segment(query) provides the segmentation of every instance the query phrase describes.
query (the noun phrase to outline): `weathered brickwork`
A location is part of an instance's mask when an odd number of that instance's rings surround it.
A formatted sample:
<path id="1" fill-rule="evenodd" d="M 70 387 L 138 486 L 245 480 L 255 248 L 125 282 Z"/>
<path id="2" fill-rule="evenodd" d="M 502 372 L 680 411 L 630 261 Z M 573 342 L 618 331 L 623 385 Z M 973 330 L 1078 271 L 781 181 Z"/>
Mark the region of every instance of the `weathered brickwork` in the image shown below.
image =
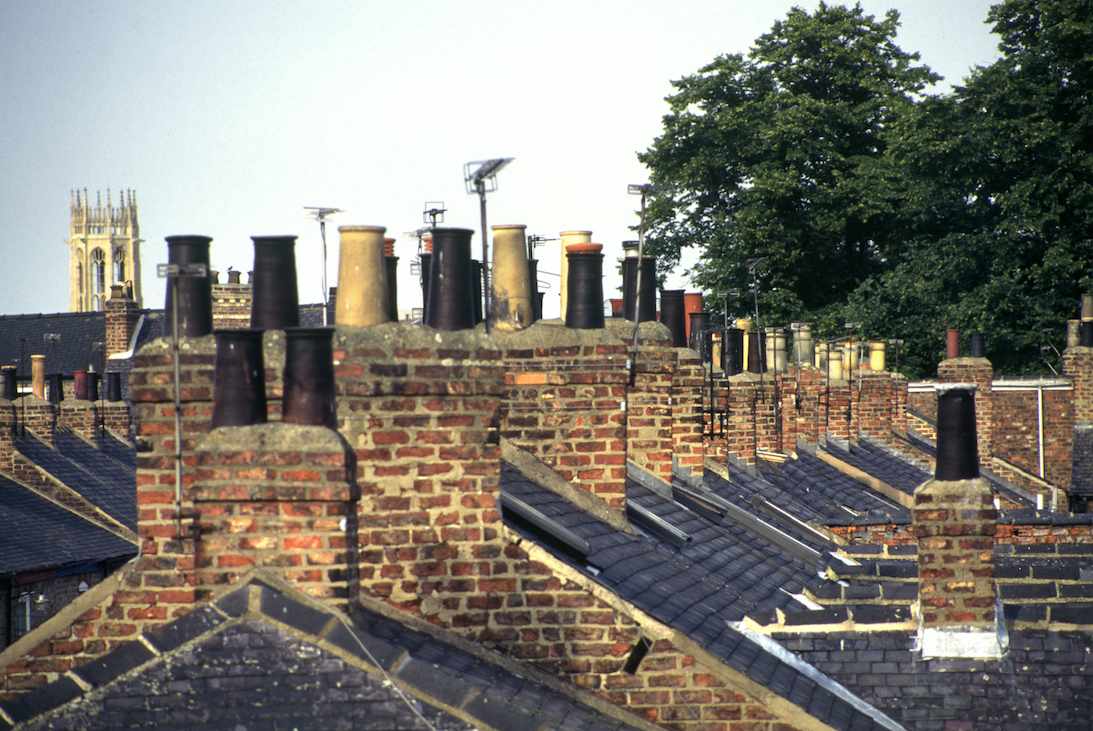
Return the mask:
<path id="1" fill-rule="evenodd" d="M 1068 348 L 1064 351 L 1061 363 L 1061 368 L 1064 375 L 1073 379 L 1073 392 L 1072 396 L 1073 410 L 1073 418 L 1075 423 L 1093 423 L 1093 348 L 1087 347 L 1074 346 Z"/>
<path id="2" fill-rule="evenodd" d="M 359 508 L 360 577 L 362 590 L 443 626 L 476 625 L 487 596 L 506 589 L 513 579 L 495 578 L 493 560 L 502 557 L 505 543 L 500 536 L 496 502 L 500 472 L 498 430 L 503 382 L 501 353 L 481 330 L 440 335 L 429 329 L 393 323 L 374 327 L 339 329 L 335 350 L 340 431 L 355 452 L 361 497 Z"/>
<path id="3" fill-rule="evenodd" d="M 824 526 L 848 545 L 914 545 L 916 541 L 910 522 L 901 524 L 897 523 L 838 526 Z"/>
<path id="4" fill-rule="evenodd" d="M 1070 487 L 1071 457 L 1073 443 L 1073 412 L 1071 394 L 1069 390 L 1035 388 L 1019 390 L 1007 384 L 1002 388 L 996 380 L 992 395 L 995 418 L 992 427 L 991 451 L 993 455 L 1012 463 L 1024 470 L 1062 488 Z M 1041 458 L 1043 470 L 1041 475 Z"/>
<path id="5" fill-rule="evenodd" d="M 697 353 L 687 348 L 675 348 L 666 343 L 651 342 L 639 346 L 639 354 L 633 388 L 629 389 L 627 431 L 627 458 L 666 481 L 670 481 L 674 466 L 685 468 L 695 477 L 701 476 L 703 456 L 702 428 L 705 375 Z"/>
<path id="6" fill-rule="evenodd" d="M 913 513 L 913 529 L 918 545 L 919 595 L 923 624 L 927 627 L 950 626 L 994 626 L 996 600 L 993 550 L 997 516 L 990 487 L 984 478 L 955 481 L 930 480 L 916 489 Z"/>
<path id="7" fill-rule="evenodd" d="M 787 451 L 794 451 L 799 440 L 807 444 L 819 444 L 826 430 L 824 403 L 824 379 L 819 369 L 808 364 L 799 369 L 795 367 L 785 375 L 780 377 L 780 394 L 782 433 L 782 444 Z"/>
<path id="8" fill-rule="evenodd" d="M 986 358 L 973 358 L 967 357 L 950 359 L 941 362 L 938 367 L 938 382 L 943 383 L 974 383 L 977 387 L 974 395 L 977 438 L 980 464 L 989 464 L 991 456 L 992 430 L 994 422 L 993 391 L 993 368 Z"/>
<path id="9" fill-rule="evenodd" d="M 253 297 L 252 286 L 244 284 L 217 284 L 211 286 L 212 298 L 213 326 L 215 330 L 226 329 L 244 329 L 250 327 L 251 305 Z"/>
<path id="10" fill-rule="evenodd" d="M 111 298 L 106 301 L 105 311 L 105 354 L 107 358 L 115 354 L 128 352 L 141 315 L 138 303 L 132 299 L 125 296 L 123 285 L 112 285 Z"/>
<path id="11" fill-rule="evenodd" d="M 615 507 L 625 506 L 625 466 L 627 455 L 627 397 L 629 377 L 627 343 L 605 330 L 577 331 L 538 323 L 527 331 L 511 335 L 499 333 L 494 337 L 504 349 L 502 353 L 505 386 L 500 428 L 503 436 L 540 459 L 568 481 Z M 667 404 L 647 403 L 634 404 L 631 396 L 629 418 L 632 423 L 636 407 L 641 413 L 640 420 L 660 407 L 666 410 Z M 531 344 L 546 341 L 551 344 L 536 347 Z M 635 444 L 634 434 L 629 435 L 631 445 Z"/>
<path id="12" fill-rule="evenodd" d="M 216 429 L 196 447 L 195 483 L 190 493 L 194 506 L 195 567 L 193 583 L 197 601 L 209 600 L 222 585 L 233 585 L 254 566 L 275 571 L 306 594 L 325 601 L 343 611 L 352 612 L 359 606 L 357 507 L 359 493 L 354 480 L 354 454 L 339 434 L 323 427 L 272 423 L 247 427 Z"/>

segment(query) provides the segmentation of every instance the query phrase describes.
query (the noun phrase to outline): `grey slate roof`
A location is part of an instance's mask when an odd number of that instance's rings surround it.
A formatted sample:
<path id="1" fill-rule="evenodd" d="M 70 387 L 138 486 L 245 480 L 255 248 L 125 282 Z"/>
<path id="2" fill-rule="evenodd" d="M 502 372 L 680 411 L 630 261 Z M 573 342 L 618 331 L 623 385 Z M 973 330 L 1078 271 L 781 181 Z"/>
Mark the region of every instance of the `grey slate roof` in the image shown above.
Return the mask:
<path id="1" fill-rule="evenodd" d="M 794 610 L 804 606 L 782 589 L 812 581 L 815 567 L 806 565 L 755 535 L 719 520 L 715 522 L 634 484 L 628 484 L 628 500 L 633 499 L 691 537 L 696 546 L 678 550 L 670 543 L 643 535 L 630 535 L 601 522 L 503 462 L 501 478 L 501 494 L 515 497 L 557 525 L 587 542 L 588 554 L 575 555 L 572 546 L 560 546 L 550 532 L 530 523 L 503 506 L 502 517 L 511 526 L 661 622 L 687 635 L 723 662 L 837 729 L 893 729 L 878 710 L 841 694 L 838 687 L 778 648 L 764 646 L 762 639 L 747 633 L 735 623 L 749 613 L 768 614 L 776 607 Z M 707 547 L 696 545 L 709 540 Z"/>
<path id="2" fill-rule="evenodd" d="M 59 371 L 71 378 L 74 370 L 86 370 L 91 365 L 100 373 L 104 368 L 105 317 L 104 312 L 87 312 L 83 313 L 70 313 L 0 316 L 0 365 L 15 365 L 19 367 L 19 375 L 29 383 L 31 370 L 31 355 L 47 355 L 46 372 L 51 373 Z M 44 337 L 46 333 L 61 335 L 56 344 L 56 369 L 54 362 L 54 342 L 45 342 Z"/>
<path id="3" fill-rule="evenodd" d="M 66 429 L 58 429 L 56 447 L 51 446 L 31 435 L 18 436 L 15 441 L 17 449 L 38 466 L 130 529 L 137 530 L 136 481 L 135 470 L 118 460 L 96 449 Z"/>
<path id="4" fill-rule="evenodd" d="M 88 520 L 44 498 L 0 475 L 0 573 L 13 573 L 118 558 L 137 554 L 135 545 Z"/>
<path id="5" fill-rule="evenodd" d="M 428 728 L 422 717 L 437 729 L 450 730 L 488 727 L 532 731 L 544 727 L 569 731 L 624 731 L 635 728 L 580 701 L 577 697 L 511 671 L 482 654 L 474 655 L 436 637 L 364 608 L 349 621 L 330 609 L 305 600 L 298 592 L 255 581 L 145 636 L 146 642 L 130 642 L 74 671 L 88 691 L 68 677 L 0 704 L 19 729 L 117 729 L 122 728 L 181 729 L 357 729 L 379 731 Z M 12 727 L 0 719 L 0 730 Z"/>

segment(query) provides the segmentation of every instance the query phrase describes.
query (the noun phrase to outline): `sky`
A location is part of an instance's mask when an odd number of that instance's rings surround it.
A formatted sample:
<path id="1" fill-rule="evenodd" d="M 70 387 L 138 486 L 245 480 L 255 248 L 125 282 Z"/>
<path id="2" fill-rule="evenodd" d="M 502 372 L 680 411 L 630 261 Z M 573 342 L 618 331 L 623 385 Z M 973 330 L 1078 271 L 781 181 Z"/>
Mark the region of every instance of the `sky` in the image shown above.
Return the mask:
<path id="1" fill-rule="evenodd" d="M 0 0 L 0 258 L 0 315 L 67 311 L 71 192 L 87 188 L 92 200 L 132 189 L 138 198 L 144 306 L 162 308 L 165 284 L 156 275 L 156 264 L 168 261 L 165 237 L 185 233 L 212 236 L 211 267 L 248 271 L 253 263 L 252 235 L 295 235 L 300 302 L 322 302 L 323 250 L 319 226 L 305 207 L 339 208 L 327 223 L 327 284 L 337 285 L 338 225 L 381 225 L 397 240 L 399 309 L 421 306 L 420 287 L 409 271 L 427 202 L 444 202 L 444 225 L 476 230 L 471 249 L 481 252 L 479 200 L 464 189 L 463 164 L 502 156 L 515 159 L 496 176 L 497 190 L 487 195 L 487 224 L 525 224 L 529 235 L 556 238 L 561 231 L 590 230 L 610 262 L 622 254 L 621 241 L 634 239 L 641 199 L 627 194 L 627 185 L 648 182 L 648 172 L 636 158 L 660 133 L 672 81 L 693 73 L 723 53 L 744 53 L 795 5 L 813 12 L 819 1 L 751 0 L 598 0 L 537 2 L 469 0 L 290 0 Z M 896 43 L 945 78 L 938 92 L 998 58 L 997 39 L 984 22 L 991 2 L 983 0 L 861 0 L 864 11 L 880 18 L 892 7 L 902 15 Z M 545 290 L 544 315 L 558 317 L 559 244 L 548 240 L 536 253 Z M 668 279 L 668 288 L 690 288 L 683 266 Z M 617 286 L 607 274 L 605 297 Z"/>

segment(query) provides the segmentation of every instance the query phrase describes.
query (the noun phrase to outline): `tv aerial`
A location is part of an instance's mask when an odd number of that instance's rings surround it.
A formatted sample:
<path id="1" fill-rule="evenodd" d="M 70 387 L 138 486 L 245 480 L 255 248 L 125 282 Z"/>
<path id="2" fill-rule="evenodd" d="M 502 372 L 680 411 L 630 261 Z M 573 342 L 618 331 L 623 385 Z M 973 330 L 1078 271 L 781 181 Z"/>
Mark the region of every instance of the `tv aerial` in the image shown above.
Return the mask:
<path id="1" fill-rule="evenodd" d="M 327 217 L 336 213 L 343 213 L 342 209 L 332 208 L 323 208 L 318 205 L 305 205 L 304 210 L 313 212 L 309 214 L 319 223 L 319 234 L 322 238 L 322 325 L 330 325 L 327 321 L 327 311 L 330 307 L 330 293 L 327 284 Z"/>

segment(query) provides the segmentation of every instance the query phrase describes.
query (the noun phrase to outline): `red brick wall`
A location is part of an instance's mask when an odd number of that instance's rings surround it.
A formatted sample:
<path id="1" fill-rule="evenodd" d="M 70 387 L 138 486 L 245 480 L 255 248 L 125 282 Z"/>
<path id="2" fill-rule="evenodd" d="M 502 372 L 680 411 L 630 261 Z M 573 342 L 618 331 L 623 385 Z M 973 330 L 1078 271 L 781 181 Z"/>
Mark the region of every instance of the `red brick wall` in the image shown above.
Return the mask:
<path id="1" fill-rule="evenodd" d="M 198 600 L 206 598 L 220 585 L 237 583 L 239 577 L 256 566 L 276 572 L 306 593 L 350 613 L 359 606 L 357 515 L 359 492 L 351 472 L 354 455 L 340 435 L 324 427 L 271 423 L 255 426 L 218 429 L 197 445 L 195 483 L 191 491 L 196 522 L 194 583 Z"/>
<path id="2" fill-rule="evenodd" d="M 980 465 L 988 465 L 991 457 L 992 429 L 994 421 L 994 413 L 992 389 L 993 377 L 993 368 L 988 360 L 981 358 L 969 358 L 944 359 L 938 366 L 938 382 L 943 383 L 973 383 L 977 385 L 974 397 L 976 417 L 976 426 Z"/>
<path id="3" fill-rule="evenodd" d="M 915 490 L 915 506 L 913 510 L 913 530 L 918 546 L 919 596 L 923 623 L 925 627 L 993 625 L 995 619 L 996 601 L 993 548 L 997 518 L 990 487 L 985 478 L 951 481 L 931 480 Z"/>
<path id="4" fill-rule="evenodd" d="M 1029 472 L 1064 488 L 1070 485 L 1073 436 L 1073 413 L 1072 392 L 1068 390 L 1044 390 L 1042 411 L 1043 421 L 1043 446 L 1045 475 L 1040 475 L 1039 459 L 1040 441 L 1040 411 L 1038 390 L 1015 390 L 1008 388 L 994 390 L 992 395 L 995 417 L 992 427 L 991 451 L 995 455 Z"/>
<path id="5" fill-rule="evenodd" d="M 1076 423 L 1093 423 L 1093 348 L 1087 347 L 1074 346 L 1066 349 L 1063 355 L 1061 365 L 1064 375 L 1071 377 L 1074 381 L 1073 401 L 1074 405 L 1074 413 L 1073 418 Z"/>
<path id="6" fill-rule="evenodd" d="M 116 288 L 106 303 L 105 312 L 105 357 L 128 351 L 133 334 L 140 317 L 140 313 L 137 303 L 133 300 L 123 296 L 112 296 L 120 293 L 120 288 Z"/>
<path id="7" fill-rule="evenodd" d="M 626 344 L 602 331 L 574 331 L 553 327 L 551 345 L 542 347 L 521 347 L 528 338 L 524 335 L 507 337 L 499 332 L 495 336 L 503 346 L 504 387 L 504 405 L 501 412 L 501 434 L 519 447 L 533 454 L 573 484 L 616 507 L 625 506 L 625 466 L 627 450 L 627 413 L 624 408 L 629 380 Z M 634 419 L 634 407 L 640 411 L 639 419 L 651 419 L 661 405 L 656 400 L 668 397 L 667 393 L 647 396 L 640 405 L 631 404 L 630 419 Z"/>

